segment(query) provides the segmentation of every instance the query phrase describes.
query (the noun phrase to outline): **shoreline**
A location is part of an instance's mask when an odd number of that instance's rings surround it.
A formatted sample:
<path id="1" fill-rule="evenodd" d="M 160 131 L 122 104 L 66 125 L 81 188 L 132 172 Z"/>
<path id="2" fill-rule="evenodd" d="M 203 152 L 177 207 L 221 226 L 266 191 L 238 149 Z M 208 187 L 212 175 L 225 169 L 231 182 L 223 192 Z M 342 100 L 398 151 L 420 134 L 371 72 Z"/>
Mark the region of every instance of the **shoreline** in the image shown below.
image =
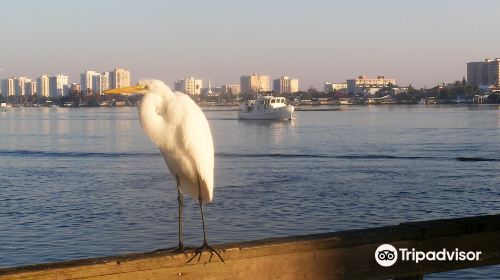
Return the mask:
<path id="1" fill-rule="evenodd" d="M 460 107 L 475 107 L 500 106 L 500 103 L 484 104 L 486 103 L 441 103 L 437 104 L 399 103 L 392 103 L 388 104 L 309 104 L 295 105 L 295 111 L 339 111 L 347 107 L 377 106 L 399 106 L 416 107 L 414 106 L 423 107 L 453 107 L 451 106 Z M 34 105 L 10 105 L 1 108 L 2 112 L 15 108 L 118 108 L 137 107 L 137 105 L 105 106 L 60 106 L 54 105 L 50 106 Z M 227 104 L 212 104 L 208 105 L 199 105 L 203 111 L 239 111 L 239 106 Z M 211 108 L 225 108 L 223 109 L 209 109 Z"/>

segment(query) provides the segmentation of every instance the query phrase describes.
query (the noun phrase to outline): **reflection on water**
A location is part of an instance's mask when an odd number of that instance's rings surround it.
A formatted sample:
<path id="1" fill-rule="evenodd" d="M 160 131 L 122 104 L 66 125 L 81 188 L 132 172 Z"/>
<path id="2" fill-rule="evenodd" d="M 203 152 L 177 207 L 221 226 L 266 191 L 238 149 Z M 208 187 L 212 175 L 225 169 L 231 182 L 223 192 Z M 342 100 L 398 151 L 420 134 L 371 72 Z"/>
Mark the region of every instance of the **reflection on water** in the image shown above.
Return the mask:
<path id="1" fill-rule="evenodd" d="M 500 115 L 497 106 L 462 107 L 458 106 L 345 106 L 345 110 L 329 111 L 298 111 L 294 121 L 239 121 L 235 111 L 206 111 L 213 134 L 216 153 L 215 201 L 206 208 L 209 241 L 215 243 L 372 227 L 410 221 L 499 213 L 500 200 L 500 154 Z M 1 180 L 0 207 L 0 266 L 7 266 L 145 251 L 175 246 L 177 241 L 177 208 L 175 183 L 157 149 L 144 134 L 137 121 L 137 108 L 9 108 L 8 112 L 0 114 L 0 176 Z M 186 199 L 185 230 L 187 244 L 193 246 L 202 242 L 198 209 L 193 199 Z M 500 279 L 500 269 L 495 267 L 469 270 L 453 274 L 438 274 L 427 277 L 445 277 L 461 279 Z"/>
<path id="2" fill-rule="evenodd" d="M 281 145 L 288 140 L 288 137 L 293 137 L 297 134 L 292 133 L 295 126 L 296 120 L 256 120 L 250 121 L 246 120 L 239 120 L 239 124 L 244 127 L 247 132 L 252 134 L 256 136 L 256 139 L 270 139 L 268 145 Z"/>

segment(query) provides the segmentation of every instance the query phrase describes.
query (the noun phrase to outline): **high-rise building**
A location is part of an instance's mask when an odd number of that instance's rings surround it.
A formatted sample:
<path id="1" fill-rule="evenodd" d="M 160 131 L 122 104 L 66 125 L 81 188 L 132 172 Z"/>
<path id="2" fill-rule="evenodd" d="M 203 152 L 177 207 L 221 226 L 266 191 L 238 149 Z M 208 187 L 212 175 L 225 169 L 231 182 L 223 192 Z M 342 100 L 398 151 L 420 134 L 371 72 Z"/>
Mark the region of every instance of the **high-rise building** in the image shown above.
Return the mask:
<path id="1" fill-rule="evenodd" d="M 471 85 L 478 86 L 491 86 L 500 87 L 500 57 L 495 59 L 487 59 L 483 62 L 471 62 L 467 63 L 467 83 Z"/>
<path id="2" fill-rule="evenodd" d="M 37 78 L 37 93 L 39 96 L 48 97 L 50 96 L 50 90 L 49 83 L 50 85 L 49 79 L 50 81 L 49 76 L 45 75 L 40 76 L 42 77 Z"/>
<path id="3" fill-rule="evenodd" d="M 259 75 L 255 73 L 247 76 L 241 76 L 240 79 L 240 88 L 242 93 L 250 93 L 267 92 L 271 91 L 270 81 L 270 77 L 268 76 L 263 75 Z"/>
<path id="4" fill-rule="evenodd" d="M 183 92 L 190 95 L 199 95 L 201 94 L 202 84 L 202 80 L 200 79 L 196 79 L 193 77 L 189 77 L 191 78 L 183 79 L 179 79 L 179 80 L 175 82 L 174 89 L 177 91 Z"/>
<path id="5" fill-rule="evenodd" d="M 131 82 L 130 77 L 130 71 L 120 68 L 115 68 L 113 71 L 109 72 L 109 84 L 110 88 L 116 88 L 129 87 Z"/>
<path id="6" fill-rule="evenodd" d="M 1 81 L 1 89 L 2 95 L 6 97 L 15 95 L 15 86 L 14 79 L 13 77 L 11 78 L 5 79 Z"/>
<path id="7" fill-rule="evenodd" d="M 377 78 L 368 78 L 365 76 L 360 76 L 356 79 L 347 79 L 347 93 L 352 94 L 364 93 L 368 92 L 372 93 L 381 88 L 387 86 L 391 84 L 395 86 L 397 81 L 394 79 L 388 79 L 383 76 L 377 76 Z"/>
<path id="8" fill-rule="evenodd" d="M 97 94 L 102 95 L 104 91 L 110 88 L 109 85 L 109 72 L 103 72 L 102 74 L 96 73 L 92 78 L 92 87 L 93 91 Z"/>
<path id="9" fill-rule="evenodd" d="M 88 70 L 83 73 L 80 74 L 80 82 L 81 90 L 84 90 L 82 91 L 87 92 L 88 89 L 93 90 L 92 83 L 92 77 L 97 74 L 96 72 L 91 70 Z"/>
<path id="10" fill-rule="evenodd" d="M 223 85 L 222 88 L 222 93 L 225 94 L 230 94 L 237 95 L 241 93 L 241 89 L 239 84 L 235 84 L 231 85 Z"/>
<path id="11" fill-rule="evenodd" d="M 32 81 L 26 77 L 15 77 L 14 79 L 14 83 L 15 95 L 18 96 L 24 96 L 25 94 L 25 82 L 30 81 Z"/>
<path id="12" fill-rule="evenodd" d="M 50 96 L 53 97 L 66 96 L 68 93 L 68 88 L 69 80 L 68 76 L 63 75 L 61 74 L 57 74 L 59 75 L 52 76 L 49 78 L 49 82 Z"/>
<path id="13" fill-rule="evenodd" d="M 287 76 L 286 76 L 281 77 L 281 78 L 273 80 L 273 88 L 274 92 L 279 93 L 295 93 L 299 91 L 299 85 L 298 79 L 291 79 Z"/>
<path id="14" fill-rule="evenodd" d="M 26 79 L 24 83 L 24 92 L 26 96 L 32 96 L 37 94 L 37 89 L 36 82 L 29 79 Z"/>

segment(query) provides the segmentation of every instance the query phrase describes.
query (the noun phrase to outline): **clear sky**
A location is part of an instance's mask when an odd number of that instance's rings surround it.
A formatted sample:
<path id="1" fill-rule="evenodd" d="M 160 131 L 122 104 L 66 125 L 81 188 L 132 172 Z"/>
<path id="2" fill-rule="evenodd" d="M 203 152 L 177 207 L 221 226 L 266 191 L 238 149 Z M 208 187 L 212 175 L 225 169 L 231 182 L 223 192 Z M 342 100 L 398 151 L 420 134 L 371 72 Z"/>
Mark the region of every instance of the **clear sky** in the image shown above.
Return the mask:
<path id="1" fill-rule="evenodd" d="M 63 73 L 70 76 L 70 82 L 79 82 L 79 73 L 85 70 L 108 71 L 117 66 L 131 70 L 133 81 L 143 78 L 157 78 L 172 84 L 178 78 L 192 76 L 212 80 L 212 84 L 238 83 L 241 75 L 257 72 L 276 78 L 284 74 L 300 79 L 300 88 L 305 89 L 312 86 L 322 89 L 324 81 L 344 81 L 362 74 L 373 76 L 380 74 L 396 78 L 399 85 L 411 84 L 418 87 L 431 86 L 441 82 L 450 82 L 462 78 L 466 71 L 466 61 L 482 61 L 486 57 L 500 57 L 500 0 L 425 0 L 415 1 L 393 0 L 339 1 L 329 0 L 289 1 L 266 0 L 241 1 L 231 0 L 190 1 L 146 0 L 95 0 L 75 1 L 53 0 L 2 1 L 0 20 L 0 78 L 11 76 L 35 77 L 44 74 Z"/>

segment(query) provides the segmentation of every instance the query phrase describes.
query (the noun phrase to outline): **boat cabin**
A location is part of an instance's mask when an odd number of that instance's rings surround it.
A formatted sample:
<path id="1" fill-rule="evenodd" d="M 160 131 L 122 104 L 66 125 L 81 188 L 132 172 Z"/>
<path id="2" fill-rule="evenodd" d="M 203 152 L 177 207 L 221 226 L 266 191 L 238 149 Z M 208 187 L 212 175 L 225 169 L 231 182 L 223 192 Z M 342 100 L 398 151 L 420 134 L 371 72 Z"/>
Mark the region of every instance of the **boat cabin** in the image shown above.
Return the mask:
<path id="1" fill-rule="evenodd" d="M 286 106 L 286 99 L 283 97 L 264 96 L 257 98 L 256 102 L 257 108 L 263 110 L 261 109 L 276 108 Z"/>

